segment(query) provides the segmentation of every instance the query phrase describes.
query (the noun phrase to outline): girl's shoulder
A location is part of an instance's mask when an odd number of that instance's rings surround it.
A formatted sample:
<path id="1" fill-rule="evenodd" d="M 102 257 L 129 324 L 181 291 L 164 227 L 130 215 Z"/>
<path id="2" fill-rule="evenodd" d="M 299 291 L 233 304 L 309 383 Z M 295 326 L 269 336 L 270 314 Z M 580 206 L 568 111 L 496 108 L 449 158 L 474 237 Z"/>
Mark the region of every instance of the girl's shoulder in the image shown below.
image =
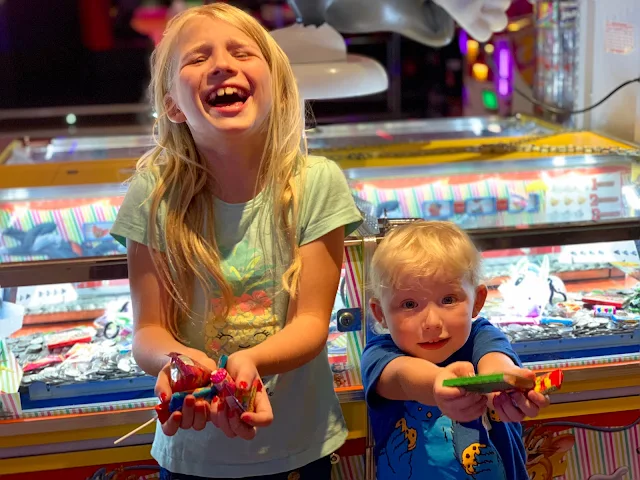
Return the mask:
<path id="1" fill-rule="evenodd" d="M 327 183 L 333 183 L 337 182 L 341 183 L 345 181 L 344 174 L 336 162 L 323 156 L 309 155 L 306 160 L 306 174 L 308 183 L 316 183 L 320 184 Z"/>

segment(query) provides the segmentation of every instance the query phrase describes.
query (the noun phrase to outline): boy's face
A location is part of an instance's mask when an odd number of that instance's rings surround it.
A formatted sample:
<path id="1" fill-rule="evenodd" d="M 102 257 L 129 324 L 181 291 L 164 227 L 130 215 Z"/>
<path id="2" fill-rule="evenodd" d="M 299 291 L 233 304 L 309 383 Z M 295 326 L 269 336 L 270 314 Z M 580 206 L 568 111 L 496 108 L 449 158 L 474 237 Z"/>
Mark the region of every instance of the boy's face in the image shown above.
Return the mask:
<path id="1" fill-rule="evenodd" d="M 475 288 L 467 280 L 453 279 L 438 274 L 428 278 L 413 278 L 409 276 L 402 276 L 399 283 L 403 289 L 385 288 L 380 299 L 372 299 L 370 307 L 376 320 L 389 330 L 394 341 L 399 348 L 409 355 L 438 364 L 444 361 L 463 346 L 469 337 L 472 319 L 478 315 L 484 304 L 487 293 L 486 287 L 482 285 Z"/>

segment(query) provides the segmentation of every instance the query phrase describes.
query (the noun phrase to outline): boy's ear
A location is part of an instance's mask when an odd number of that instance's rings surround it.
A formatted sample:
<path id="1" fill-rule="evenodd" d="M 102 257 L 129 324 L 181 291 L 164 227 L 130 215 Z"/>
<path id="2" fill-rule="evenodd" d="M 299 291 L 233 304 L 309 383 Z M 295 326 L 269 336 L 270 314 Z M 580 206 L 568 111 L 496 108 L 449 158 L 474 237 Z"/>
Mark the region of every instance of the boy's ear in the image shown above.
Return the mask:
<path id="1" fill-rule="evenodd" d="M 474 318 L 478 316 L 484 305 L 487 297 L 488 291 L 486 285 L 482 284 L 476 288 L 474 305 L 473 308 L 472 317 Z"/>
<path id="2" fill-rule="evenodd" d="M 380 302 L 377 298 L 371 298 L 369 304 L 370 308 L 373 315 L 377 322 L 381 324 L 385 329 L 388 328 L 384 314 Z"/>
<path id="3" fill-rule="evenodd" d="M 167 116 L 171 122 L 176 123 L 182 123 L 186 122 L 186 118 L 173 99 L 169 93 L 167 93 L 164 98 L 164 103 Z"/>

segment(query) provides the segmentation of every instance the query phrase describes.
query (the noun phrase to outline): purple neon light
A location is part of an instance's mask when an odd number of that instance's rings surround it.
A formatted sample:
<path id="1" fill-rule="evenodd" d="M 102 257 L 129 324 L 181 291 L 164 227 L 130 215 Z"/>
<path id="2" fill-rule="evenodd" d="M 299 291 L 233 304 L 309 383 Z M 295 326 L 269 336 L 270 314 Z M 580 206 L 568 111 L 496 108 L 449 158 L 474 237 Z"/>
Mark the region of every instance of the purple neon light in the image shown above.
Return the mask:
<path id="1" fill-rule="evenodd" d="M 467 45 L 468 37 L 467 33 L 463 30 L 460 30 L 459 37 L 459 47 L 460 51 L 463 56 L 466 56 L 468 52 Z"/>
<path id="2" fill-rule="evenodd" d="M 510 95 L 512 89 L 513 75 L 513 56 L 508 43 L 504 40 L 496 42 L 494 57 L 496 60 L 498 72 L 497 85 L 498 94 L 502 97 L 506 97 Z"/>

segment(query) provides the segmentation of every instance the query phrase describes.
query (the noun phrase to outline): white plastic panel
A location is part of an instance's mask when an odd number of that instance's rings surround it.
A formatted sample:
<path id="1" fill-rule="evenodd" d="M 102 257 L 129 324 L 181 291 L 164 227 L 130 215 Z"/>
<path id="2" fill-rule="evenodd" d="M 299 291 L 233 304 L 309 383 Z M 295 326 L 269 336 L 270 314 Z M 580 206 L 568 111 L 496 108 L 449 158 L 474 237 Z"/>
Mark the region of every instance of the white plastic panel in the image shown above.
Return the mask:
<path id="1" fill-rule="evenodd" d="M 581 47 L 578 86 L 577 109 L 588 107 L 601 99 L 623 82 L 640 77 L 640 0 L 583 0 L 580 11 L 580 43 Z M 640 84 L 633 84 L 621 90 L 599 107 L 585 115 L 577 116 L 578 126 L 603 132 L 628 141 L 640 141 Z"/>

